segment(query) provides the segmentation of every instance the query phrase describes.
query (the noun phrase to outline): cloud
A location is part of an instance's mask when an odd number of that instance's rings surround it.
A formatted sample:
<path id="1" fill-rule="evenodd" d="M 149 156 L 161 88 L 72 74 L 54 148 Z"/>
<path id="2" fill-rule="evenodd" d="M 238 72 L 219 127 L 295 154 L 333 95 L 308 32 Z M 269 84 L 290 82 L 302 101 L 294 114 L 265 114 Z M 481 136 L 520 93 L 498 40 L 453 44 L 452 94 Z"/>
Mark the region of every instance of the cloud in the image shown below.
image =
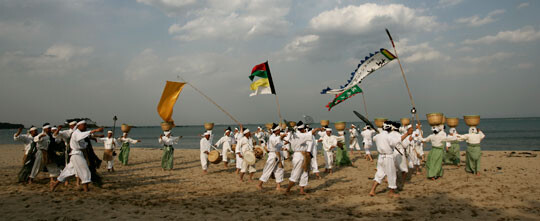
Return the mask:
<path id="1" fill-rule="evenodd" d="M 526 26 L 517 30 L 509 31 L 502 31 L 495 35 L 491 35 L 485 36 L 481 38 L 473 40 L 471 39 L 464 40 L 464 44 L 491 44 L 499 41 L 503 41 L 515 43 L 528 42 L 534 41 L 540 39 L 540 31 L 536 31 L 534 27 L 530 26 Z"/>
<path id="2" fill-rule="evenodd" d="M 535 66 L 534 65 L 533 63 L 521 63 L 517 65 L 518 70 L 519 69 L 523 69 L 526 70 L 531 69 Z"/>
<path id="3" fill-rule="evenodd" d="M 352 34 L 361 34 L 371 32 L 382 27 L 387 27 L 391 25 L 403 27 L 407 27 L 411 29 L 429 31 L 433 29 L 438 25 L 434 17 L 421 15 L 419 11 L 400 4 L 379 5 L 371 3 L 367 3 L 358 6 L 350 5 L 343 8 L 338 8 L 323 12 L 311 19 L 309 23 L 311 29 L 317 32 L 336 32 Z"/>
<path id="4" fill-rule="evenodd" d="M 203 7 L 193 11 L 194 18 L 183 24 L 174 24 L 169 27 L 169 34 L 175 35 L 175 39 L 186 41 L 192 41 L 202 39 L 248 39 L 254 36 L 258 36 L 267 34 L 274 35 L 283 35 L 291 24 L 285 19 L 290 9 L 290 0 L 263 0 L 251 1 L 245 0 L 227 1 L 213 0 Z"/>
<path id="5" fill-rule="evenodd" d="M 458 52 L 470 52 L 474 50 L 472 47 L 462 47 L 455 50 Z"/>
<path id="6" fill-rule="evenodd" d="M 483 25 L 494 22 L 496 19 L 493 18 L 494 16 L 502 14 L 506 11 L 504 10 L 495 10 L 491 12 L 486 16 L 487 17 L 481 18 L 477 15 L 476 15 L 470 17 L 460 18 L 455 21 L 458 23 L 465 24 L 472 27 L 475 27 Z"/>
<path id="7" fill-rule="evenodd" d="M 454 6 L 459 4 L 464 1 L 462 0 L 439 0 L 438 7 L 441 8 L 449 7 Z"/>
<path id="8" fill-rule="evenodd" d="M 195 0 L 137 0 L 138 3 L 141 3 L 155 7 L 159 9 L 165 13 L 166 15 L 171 17 L 179 15 L 184 12 L 190 6 L 194 5 L 197 1 Z"/>
<path id="9" fill-rule="evenodd" d="M 425 42 L 420 44 L 414 45 L 409 45 L 408 39 L 403 39 L 396 43 L 399 47 L 400 54 L 401 56 L 405 55 L 406 56 L 402 59 L 408 63 L 412 63 L 426 61 L 443 60 L 447 61 L 450 60 L 450 57 L 445 55 L 439 51 L 430 46 L 429 43 Z"/>
<path id="10" fill-rule="evenodd" d="M 499 52 L 494 54 L 485 56 L 475 56 L 477 57 L 470 56 L 466 56 L 461 59 L 463 61 L 470 63 L 477 64 L 486 63 L 490 63 L 494 61 L 501 61 L 506 59 L 512 56 L 514 54 L 512 53 L 503 52 Z"/>
<path id="11" fill-rule="evenodd" d="M 305 36 L 301 36 L 297 37 L 283 48 L 283 52 L 285 55 L 285 59 L 289 61 L 295 60 L 299 57 L 304 55 L 318 46 L 319 38 L 321 38 L 317 35 L 303 35 Z"/>
<path id="12" fill-rule="evenodd" d="M 516 7 L 519 9 L 528 7 L 530 4 L 527 2 L 525 2 L 520 4 Z"/>
<path id="13" fill-rule="evenodd" d="M 4 53 L 0 58 L 0 66 L 7 73 L 11 72 L 19 74 L 38 75 L 46 75 L 59 76 L 68 74 L 72 71 L 88 65 L 88 58 L 86 55 L 93 53 L 93 47 L 81 47 L 68 44 L 55 44 L 47 49 L 46 51 L 39 55 L 33 55 L 27 54 L 21 51 L 9 52 Z"/>

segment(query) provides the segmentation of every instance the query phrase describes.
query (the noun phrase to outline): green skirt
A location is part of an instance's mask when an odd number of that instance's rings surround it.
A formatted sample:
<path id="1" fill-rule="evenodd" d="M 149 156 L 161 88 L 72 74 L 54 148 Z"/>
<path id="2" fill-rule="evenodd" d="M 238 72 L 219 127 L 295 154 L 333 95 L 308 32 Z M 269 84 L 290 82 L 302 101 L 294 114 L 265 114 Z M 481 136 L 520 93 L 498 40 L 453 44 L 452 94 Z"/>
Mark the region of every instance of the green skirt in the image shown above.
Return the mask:
<path id="1" fill-rule="evenodd" d="M 466 166 L 465 170 L 470 173 L 474 173 L 474 174 L 478 173 L 478 172 L 480 168 L 480 159 L 482 154 L 480 144 L 468 144 L 468 147 L 466 151 Z"/>
<path id="2" fill-rule="evenodd" d="M 129 142 L 128 144 L 127 142 L 122 144 L 120 152 L 118 156 L 119 161 L 124 165 L 127 165 L 128 163 L 128 161 L 130 150 Z"/>
<path id="3" fill-rule="evenodd" d="M 444 164 L 458 165 L 460 162 L 460 146 L 458 142 L 451 142 L 451 145 L 445 155 L 443 160 Z"/>
<path id="4" fill-rule="evenodd" d="M 442 163 L 444 151 L 442 146 L 436 147 L 438 146 L 433 146 L 427 157 L 426 165 L 427 169 L 427 177 L 429 178 L 433 178 L 442 177 L 443 175 Z"/>
<path id="5" fill-rule="evenodd" d="M 163 153 L 161 165 L 163 169 L 172 169 L 173 167 L 174 148 L 171 146 L 164 146 L 163 151 Z"/>
<path id="6" fill-rule="evenodd" d="M 336 165 L 339 166 L 348 166 L 352 165 L 352 161 L 350 159 L 348 155 L 347 147 L 344 144 L 342 149 L 338 147 L 336 153 Z"/>

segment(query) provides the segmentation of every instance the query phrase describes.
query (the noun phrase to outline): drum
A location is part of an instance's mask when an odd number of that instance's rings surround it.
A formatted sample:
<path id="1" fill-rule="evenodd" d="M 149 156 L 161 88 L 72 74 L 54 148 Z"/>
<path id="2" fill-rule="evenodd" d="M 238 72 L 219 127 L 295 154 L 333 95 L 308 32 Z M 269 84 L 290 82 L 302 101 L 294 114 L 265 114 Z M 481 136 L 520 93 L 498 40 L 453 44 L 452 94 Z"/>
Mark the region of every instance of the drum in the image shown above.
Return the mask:
<path id="1" fill-rule="evenodd" d="M 208 159 L 210 163 L 217 164 L 221 162 L 222 160 L 222 158 L 219 152 L 220 151 L 215 150 L 211 150 L 213 151 L 210 151 L 208 155 Z"/>
<path id="2" fill-rule="evenodd" d="M 443 120 L 443 114 L 441 113 L 428 113 L 430 114 L 426 114 L 427 119 L 429 124 L 432 126 L 434 126 L 442 124 Z"/>
<path id="3" fill-rule="evenodd" d="M 243 160 L 249 165 L 254 165 L 256 162 L 256 158 L 254 152 L 250 151 L 249 151 L 244 154 L 243 155 Z"/>
<path id="4" fill-rule="evenodd" d="M 255 146 L 254 148 L 254 152 L 255 156 L 257 159 L 261 159 L 262 158 L 264 154 L 264 150 L 263 147 L 259 146 Z"/>
<path id="5" fill-rule="evenodd" d="M 235 159 L 235 154 L 232 152 L 227 152 L 227 158 L 230 160 Z"/>
<path id="6" fill-rule="evenodd" d="M 236 145 L 238 144 L 233 144 L 231 145 L 231 149 L 234 153 L 236 149 Z"/>

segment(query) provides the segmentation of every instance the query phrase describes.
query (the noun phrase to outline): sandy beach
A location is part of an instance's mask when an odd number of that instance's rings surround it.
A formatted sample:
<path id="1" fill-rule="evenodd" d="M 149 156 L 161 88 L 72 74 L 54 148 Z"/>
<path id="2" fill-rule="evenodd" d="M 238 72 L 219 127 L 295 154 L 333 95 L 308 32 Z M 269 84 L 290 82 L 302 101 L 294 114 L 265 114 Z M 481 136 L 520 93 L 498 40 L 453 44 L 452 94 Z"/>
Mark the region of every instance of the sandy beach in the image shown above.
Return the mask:
<path id="1" fill-rule="evenodd" d="M 174 171 L 162 171 L 160 165 L 162 152 L 158 149 L 132 148 L 128 166 L 122 166 L 115 160 L 116 173 L 108 173 L 103 167 L 99 169 L 105 183 L 101 189 L 91 185 L 91 192 L 85 193 L 71 183 L 68 187 L 61 186 L 52 194 L 48 188 L 48 174 L 41 173 L 35 183 L 30 185 L 16 183 L 16 175 L 20 168 L 23 151 L 23 145 L 0 145 L 3 154 L 0 157 L 0 208 L 3 220 L 128 220 L 132 219 L 159 220 L 273 220 L 277 219 L 298 220 L 330 219 L 335 220 L 381 219 L 406 220 L 461 219 L 500 220 L 540 220 L 540 157 L 507 157 L 508 151 L 484 151 L 482 159 L 482 174 L 478 177 L 464 172 L 464 167 L 444 166 L 444 177 L 436 181 L 427 180 L 424 175 L 414 175 L 400 193 L 400 199 L 391 198 L 386 195 L 384 184 L 378 188 L 379 194 L 373 198 L 368 195 L 375 169 L 375 162 L 368 162 L 357 155 L 353 156 L 354 166 L 338 168 L 333 175 L 322 174 L 323 179 L 318 180 L 311 176 L 306 196 L 299 195 L 297 186 L 290 195 L 274 190 L 275 184 L 271 178 L 263 191 L 256 190 L 256 182 L 240 182 L 232 169 L 225 170 L 222 164 L 210 166 L 208 175 L 202 175 L 198 150 L 175 150 Z M 258 178 L 261 174 L 264 161 L 259 159 L 256 166 Z M 289 176 L 291 164 L 287 161 L 285 178 Z M 323 168 L 323 159 L 319 152 L 318 165 Z M 96 148 L 98 156 L 102 157 L 102 148 Z"/>

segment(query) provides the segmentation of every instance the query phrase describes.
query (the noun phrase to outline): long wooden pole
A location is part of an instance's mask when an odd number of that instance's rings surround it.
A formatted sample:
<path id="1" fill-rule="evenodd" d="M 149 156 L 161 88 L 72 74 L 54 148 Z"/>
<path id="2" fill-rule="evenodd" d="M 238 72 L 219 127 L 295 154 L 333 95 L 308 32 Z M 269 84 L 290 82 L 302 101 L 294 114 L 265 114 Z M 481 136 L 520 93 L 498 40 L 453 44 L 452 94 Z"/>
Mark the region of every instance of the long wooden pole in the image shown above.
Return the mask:
<path id="1" fill-rule="evenodd" d="M 407 89 L 408 93 L 412 106 L 412 108 L 411 113 L 415 115 L 417 120 L 417 123 L 420 124 L 417 113 L 416 112 L 415 104 L 413 99 L 412 94 L 408 85 L 407 79 L 406 79 L 403 68 L 398 55 L 394 42 L 390 33 L 388 29 L 386 29 L 386 32 L 390 40 L 394 50 L 394 52 L 398 61 L 402 75 L 403 78 Z"/>
<path id="2" fill-rule="evenodd" d="M 277 94 L 275 94 L 275 96 L 277 107 L 279 119 L 278 126 L 282 121 L 282 116 L 280 110 L 280 105 L 279 103 Z"/>
<path id="3" fill-rule="evenodd" d="M 190 86 L 204 97 L 213 104 L 217 107 L 229 117 L 237 124 L 240 126 L 241 126 L 241 123 L 237 120 L 229 113 L 223 108 L 214 101 L 209 97 L 197 88 L 190 83 L 186 81 L 182 78 L 180 76 L 176 76 Z"/>
<path id="4" fill-rule="evenodd" d="M 362 92 L 363 102 L 366 115 L 367 118 L 369 119 L 367 108 L 365 98 L 363 90 Z"/>

